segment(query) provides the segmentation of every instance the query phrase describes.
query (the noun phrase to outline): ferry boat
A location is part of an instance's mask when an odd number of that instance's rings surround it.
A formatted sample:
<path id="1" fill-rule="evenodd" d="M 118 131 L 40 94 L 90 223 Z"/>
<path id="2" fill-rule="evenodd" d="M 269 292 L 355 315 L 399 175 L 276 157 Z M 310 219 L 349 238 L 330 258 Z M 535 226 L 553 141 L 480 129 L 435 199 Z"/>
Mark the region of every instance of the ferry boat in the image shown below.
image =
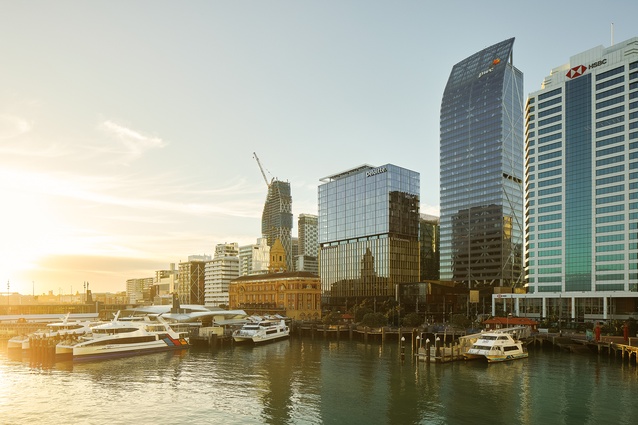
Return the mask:
<path id="1" fill-rule="evenodd" d="M 120 357 L 189 348 L 189 340 L 186 332 L 177 332 L 164 320 L 158 315 L 157 322 L 145 321 L 124 321 L 118 320 L 119 312 L 112 321 L 92 328 L 91 334 L 81 337 L 77 343 L 67 344 L 63 343 L 56 345 L 56 353 L 63 354 L 72 351 L 73 361 L 92 360 L 113 357 Z"/>
<path id="2" fill-rule="evenodd" d="M 258 318 L 252 317 L 249 322 L 245 323 L 241 329 L 234 331 L 232 335 L 235 342 L 251 342 L 258 343 L 276 340 L 288 337 L 290 332 L 289 328 L 286 324 L 284 318 Z"/>
<path id="3" fill-rule="evenodd" d="M 476 340 L 464 354 L 464 359 L 486 359 L 489 363 L 507 361 L 526 358 L 528 357 L 528 353 L 521 340 L 515 339 L 511 333 L 507 332 L 492 331 L 483 333 L 478 336 Z"/>
<path id="4" fill-rule="evenodd" d="M 91 326 L 95 326 L 103 322 L 87 321 L 69 321 L 69 314 L 67 314 L 61 322 L 50 323 L 46 325 L 46 328 L 27 335 L 19 335 L 12 338 L 8 341 L 7 346 L 8 350 L 16 350 L 20 349 L 24 352 L 30 350 L 30 341 L 34 338 L 47 338 L 58 337 L 62 338 L 68 336 L 79 336 L 90 332 Z"/>

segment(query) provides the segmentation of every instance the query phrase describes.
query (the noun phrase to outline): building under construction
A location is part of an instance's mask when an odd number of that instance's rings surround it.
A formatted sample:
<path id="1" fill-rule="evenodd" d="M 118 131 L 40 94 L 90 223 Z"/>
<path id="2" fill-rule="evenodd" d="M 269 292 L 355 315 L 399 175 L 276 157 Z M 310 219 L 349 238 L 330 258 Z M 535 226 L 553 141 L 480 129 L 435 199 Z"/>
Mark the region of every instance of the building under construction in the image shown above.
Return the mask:
<path id="1" fill-rule="evenodd" d="M 294 271 L 292 251 L 292 229 L 293 225 L 292 202 L 291 191 L 289 182 L 284 182 L 274 178 L 269 182 L 266 176 L 263 168 L 256 154 L 254 154 L 268 188 L 268 192 L 262 215 L 262 235 L 267 241 L 269 247 L 273 246 L 275 240 L 279 239 L 284 248 L 286 255 L 286 267 L 288 271 Z"/>

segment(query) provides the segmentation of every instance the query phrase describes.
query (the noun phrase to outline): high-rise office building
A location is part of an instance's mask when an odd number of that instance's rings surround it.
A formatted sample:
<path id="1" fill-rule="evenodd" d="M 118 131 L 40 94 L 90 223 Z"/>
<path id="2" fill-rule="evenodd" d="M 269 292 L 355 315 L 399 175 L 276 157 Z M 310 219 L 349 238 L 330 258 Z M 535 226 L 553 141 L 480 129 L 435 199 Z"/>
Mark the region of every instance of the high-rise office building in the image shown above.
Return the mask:
<path id="1" fill-rule="evenodd" d="M 424 214 L 420 214 L 420 227 L 419 231 L 420 251 L 420 281 L 440 280 L 440 221 L 439 217 Z"/>
<path id="2" fill-rule="evenodd" d="M 262 215 L 262 235 L 267 241 L 268 246 L 272 247 L 276 239 L 280 240 L 286 252 L 286 265 L 288 270 L 294 270 L 292 250 L 292 229 L 293 225 L 292 202 L 290 183 L 277 180 L 272 180 L 268 185 L 268 192 Z"/>
<path id="3" fill-rule="evenodd" d="M 203 305 L 205 301 L 204 291 L 205 287 L 205 268 L 206 262 L 211 260 L 210 255 L 190 255 L 187 262 L 180 262 L 178 266 L 178 279 L 176 291 L 181 304 L 198 304 Z"/>
<path id="4" fill-rule="evenodd" d="M 568 63 L 553 69 L 543 82 L 540 90 L 530 94 L 526 106 L 525 178 L 526 192 L 526 275 L 528 286 L 525 308 L 530 314 L 543 317 L 555 316 L 579 321 L 618 318 L 627 312 L 636 311 L 638 292 L 638 37 L 606 48 L 600 46 L 572 56 Z"/>
<path id="5" fill-rule="evenodd" d="M 229 295 L 229 282 L 239 276 L 239 248 L 237 243 L 226 243 L 216 245 L 215 252 L 213 259 L 205 263 L 205 306 L 213 306 L 228 305 Z"/>
<path id="6" fill-rule="evenodd" d="M 471 289 L 489 286 L 523 286 L 522 259 L 523 235 L 523 75 L 513 64 L 513 38 L 486 48 L 456 64 L 451 71 L 442 99 L 440 120 L 440 254 L 441 280 L 461 282 Z"/>
<path id="7" fill-rule="evenodd" d="M 323 178 L 318 190 L 319 202 L 319 214 L 320 272 L 324 302 L 333 306 L 351 306 L 365 298 L 383 300 L 395 296 L 398 284 L 419 281 L 419 204 L 420 184 L 419 173 L 387 163 L 379 167 L 365 165 Z"/>
<path id="8" fill-rule="evenodd" d="M 299 251 L 295 265 L 297 271 L 307 271 L 318 275 L 318 263 L 317 258 L 319 246 L 318 241 L 318 216 L 309 214 L 300 214 L 298 217 L 298 241 Z"/>

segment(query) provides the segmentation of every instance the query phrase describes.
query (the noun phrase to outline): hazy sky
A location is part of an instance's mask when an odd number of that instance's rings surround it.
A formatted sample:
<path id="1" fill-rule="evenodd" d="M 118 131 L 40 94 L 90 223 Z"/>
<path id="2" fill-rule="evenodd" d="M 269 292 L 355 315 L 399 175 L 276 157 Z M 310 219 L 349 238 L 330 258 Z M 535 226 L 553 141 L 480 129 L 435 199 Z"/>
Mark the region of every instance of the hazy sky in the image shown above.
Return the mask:
<path id="1" fill-rule="evenodd" d="M 537 90 L 551 69 L 568 62 L 570 56 L 599 45 L 610 46 L 612 22 L 615 43 L 638 35 L 637 1 L 591 1 L 533 2 L 489 1 L 474 2 L 388 1 L 0 1 L 0 293 L 9 281 L 11 293 L 80 292 L 86 280 L 93 291 L 124 291 L 126 279 L 147 277 L 194 254 L 211 254 L 217 242 L 254 243 L 261 233 L 260 220 L 267 189 L 252 152 L 258 155 L 268 176 L 291 182 L 295 223 L 299 213 L 317 213 L 317 187 L 322 177 L 365 163 L 373 165 L 392 163 L 421 173 L 421 212 L 439 215 L 439 116 L 442 93 L 453 64 L 488 46 L 515 36 L 514 63 L 524 74 L 526 93 Z"/>

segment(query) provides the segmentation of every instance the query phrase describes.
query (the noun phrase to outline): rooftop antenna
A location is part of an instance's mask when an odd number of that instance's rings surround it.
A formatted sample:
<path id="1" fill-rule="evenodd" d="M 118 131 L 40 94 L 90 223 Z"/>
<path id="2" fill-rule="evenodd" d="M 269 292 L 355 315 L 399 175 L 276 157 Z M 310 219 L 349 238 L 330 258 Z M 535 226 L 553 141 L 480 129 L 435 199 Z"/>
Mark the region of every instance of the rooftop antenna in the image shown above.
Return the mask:
<path id="1" fill-rule="evenodd" d="M 614 44 L 614 25 L 612 21 L 611 26 L 611 46 L 615 45 Z"/>

